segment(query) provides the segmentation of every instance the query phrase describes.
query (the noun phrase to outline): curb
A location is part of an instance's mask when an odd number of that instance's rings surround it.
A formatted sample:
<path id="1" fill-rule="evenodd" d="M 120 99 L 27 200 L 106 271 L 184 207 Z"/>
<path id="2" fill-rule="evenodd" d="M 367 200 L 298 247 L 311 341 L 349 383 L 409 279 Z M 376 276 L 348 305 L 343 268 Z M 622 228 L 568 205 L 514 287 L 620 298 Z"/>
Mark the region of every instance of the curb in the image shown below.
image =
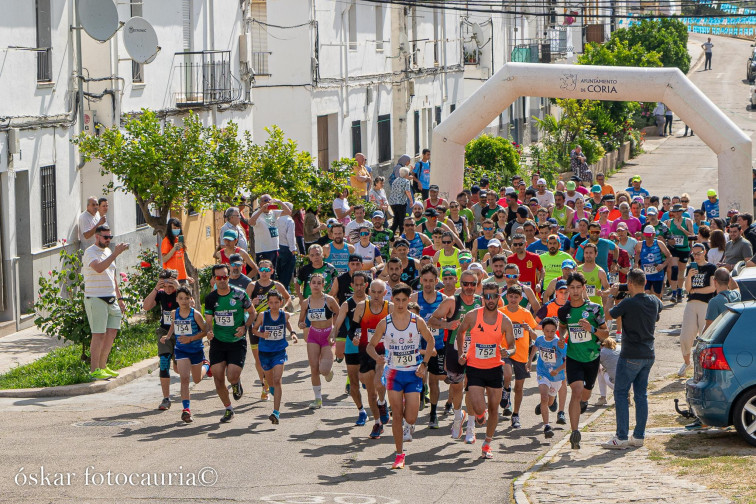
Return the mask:
<path id="1" fill-rule="evenodd" d="M 539 471 L 552 460 L 569 441 L 569 435 L 566 435 L 542 457 L 526 471 L 513 482 L 513 493 L 515 504 L 531 504 L 524 490 L 524 486 L 534 473 Z M 587 418 L 583 424 L 583 427 L 590 425 L 606 412 L 608 409 L 603 407 Z"/>
<path id="2" fill-rule="evenodd" d="M 119 376 L 109 380 L 54 387 L 18 389 L 0 390 L 0 398 L 28 398 L 51 397 L 62 397 L 75 396 L 99 393 L 108 391 L 130 382 L 147 374 L 159 368 L 159 363 L 158 359 L 153 357 L 142 361 L 121 370 Z"/>

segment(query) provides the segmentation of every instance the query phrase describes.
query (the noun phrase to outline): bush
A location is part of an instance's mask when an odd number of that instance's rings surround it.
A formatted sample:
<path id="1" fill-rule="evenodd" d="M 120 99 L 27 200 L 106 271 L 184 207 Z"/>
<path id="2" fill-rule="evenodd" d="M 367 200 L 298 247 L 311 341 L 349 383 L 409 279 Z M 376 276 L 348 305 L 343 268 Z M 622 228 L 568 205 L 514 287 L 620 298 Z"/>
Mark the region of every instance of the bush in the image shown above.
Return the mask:
<path id="1" fill-rule="evenodd" d="M 151 247 L 141 251 L 138 257 L 140 261 L 138 265 L 130 269 L 131 274 L 121 273 L 121 277 L 120 290 L 126 304 L 126 317 L 134 316 L 142 311 L 142 302 L 154 288 L 158 280 L 158 276 L 162 268 L 156 251 Z M 159 319 L 160 315 L 158 310 L 152 310 L 144 314 L 148 322 L 155 322 Z"/>
<path id="2" fill-rule="evenodd" d="M 482 135 L 467 144 L 465 151 L 465 166 L 469 168 L 465 169 L 465 187 L 477 184 L 482 176 L 488 177 L 492 187 L 497 188 L 505 186 L 511 181 L 511 177 L 517 173 L 520 162 L 520 146 L 503 137 L 494 137 L 487 135 Z"/>

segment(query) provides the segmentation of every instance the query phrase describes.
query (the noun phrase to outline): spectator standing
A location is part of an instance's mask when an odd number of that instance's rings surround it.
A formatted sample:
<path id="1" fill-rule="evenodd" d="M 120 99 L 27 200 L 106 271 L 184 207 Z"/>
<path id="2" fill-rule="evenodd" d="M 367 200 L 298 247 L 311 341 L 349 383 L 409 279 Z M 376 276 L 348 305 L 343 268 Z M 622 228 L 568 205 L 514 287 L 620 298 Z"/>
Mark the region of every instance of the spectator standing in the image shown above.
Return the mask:
<path id="1" fill-rule="evenodd" d="M 374 179 L 372 188 L 369 193 L 368 201 L 373 203 L 382 211 L 387 214 L 389 210 L 388 198 L 384 187 L 385 181 L 384 177 L 379 176 Z"/>
<path id="2" fill-rule="evenodd" d="M 320 209 L 308 208 L 305 213 L 303 225 L 303 236 L 305 253 L 313 243 L 317 242 L 320 237 L 323 230 L 327 229 L 327 224 L 319 222 L 319 215 Z"/>
<path id="3" fill-rule="evenodd" d="M 731 286 L 735 287 L 738 285 L 732 279 L 729 271 L 725 268 L 720 267 L 716 270 L 714 275 L 716 294 L 708 303 L 705 318 L 706 322 L 704 330 L 708 328 L 717 317 L 726 310 L 726 304 L 741 301 L 741 296 L 739 290 L 731 290 Z"/>
<path id="4" fill-rule="evenodd" d="M 283 213 L 278 218 L 277 223 L 279 231 L 279 252 L 277 270 L 278 279 L 285 289 L 290 292 L 290 284 L 295 272 L 296 256 L 298 252 L 296 233 L 296 224 L 291 215 Z M 283 207 L 289 207 L 292 203 L 285 202 Z"/>
<path id="5" fill-rule="evenodd" d="M 742 232 L 740 224 L 734 223 L 728 227 L 730 241 L 726 244 L 724 257 L 723 259 L 724 265 L 728 270 L 732 270 L 737 263 L 741 261 L 749 261 L 753 255 L 753 250 L 749 241 L 742 237 Z"/>
<path id="6" fill-rule="evenodd" d="M 665 134 L 672 136 L 673 117 L 674 117 L 672 110 L 668 107 L 665 106 L 665 123 L 664 130 Z"/>
<path id="7" fill-rule="evenodd" d="M 361 153 L 357 153 L 354 158 L 357 164 L 353 168 L 353 173 L 350 177 L 350 186 L 352 187 L 354 195 L 367 200 L 368 188 L 372 181 L 369 169 L 366 165 L 366 157 Z"/>
<path id="8" fill-rule="evenodd" d="M 343 191 L 335 196 L 332 207 L 337 220 L 346 226 L 350 221 L 351 208 L 348 201 L 348 197 L 350 193 L 347 187 Z"/>
<path id="9" fill-rule="evenodd" d="M 701 45 L 704 50 L 705 55 L 705 59 L 704 70 L 711 70 L 712 54 L 712 49 L 714 45 L 711 41 L 711 38 L 709 37 L 706 42 Z"/>
<path id="10" fill-rule="evenodd" d="M 299 254 L 305 254 L 304 227 L 304 221 L 305 213 L 304 209 L 300 208 L 292 213 L 292 219 L 295 225 L 295 235 L 296 239 L 297 247 Z"/>
<path id="11" fill-rule="evenodd" d="M 102 197 L 98 199 L 98 213 L 101 217 L 105 217 L 106 221 L 98 225 L 108 225 L 107 220 L 107 215 L 109 208 L 109 203 L 106 197 Z"/>
<path id="12" fill-rule="evenodd" d="M 663 103 L 657 102 L 656 106 L 653 112 L 655 119 L 657 127 L 657 135 L 663 137 L 665 136 L 664 131 L 665 119 L 665 115 L 666 109 Z"/>
<path id="13" fill-rule="evenodd" d="M 422 158 L 416 162 L 414 169 L 412 173 L 414 181 L 422 194 L 423 201 L 427 200 L 429 196 L 430 180 L 430 160 L 431 152 L 428 148 L 422 150 Z"/>
<path id="14" fill-rule="evenodd" d="M 166 234 L 161 243 L 162 264 L 164 269 L 177 271 L 177 280 L 181 283 L 187 282 L 187 274 L 185 260 L 185 248 L 184 237 L 181 223 L 178 219 L 172 218 L 168 220 Z"/>
<path id="15" fill-rule="evenodd" d="M 582 147 L 578 145 L 570 152 L 571 168 L 575 175 L 575 176 L 579 177 L 582 182 L 593 182 L 593 174 L 588 168 L 586 155 L 582 151 Z"/>
<path id="16" fill-rule="evenodd" d="M 278 268 L 277 263 L 280 243 L 279 236 L 279 231 L 277 223 L 279 217 L 283 215 L 291 215 L 291 204 L 272 198 L 267 194 L 262 194 L 259 199 L 259 208 L 249 217 L 249 225 L 253 229 L 255 237 L 255 259 L 258 264 L 260 260 L 265 259 L 269 260 L 273 265 L 274 270 Z M 271 209 L 272 203 L 277 205 L 279 209 Z"/>
<path id="17" fill-rule="evenodd" d="M 90 347 L 90 377 L 99 380 L 118 376 L 118 373 L 108 368 L 108 358 L 122 321 L 122 314 L 126 307 L 120 292 L 117 278 L 115 261 L 118 256 L 130 247 L 127 243 L 119 243 L 111 253 L 109 246 L 113 237 L 109 227 L 105 224 L 96 227 L 95 243 L 86 249 L 82 258 L 82 273 L 84 281 L 84 305 L 92 336 Z"/>
<path id="18" fill-rule="evenodd" d="M 409 178 L 409 169 L 406 167 L 401 167 L 397 177 L 391 184 L 388 201 L 394 216 L 391 229 L 394 234 L 397 234 L 397 229 L 402 230 L 406 213 L 407 206 L 412 199 L 411 186 Z"/>
<path id="19" fill-rule="evenodd" d="M 219 240 L 219 244 L 222 248 L 224 246 L 223 237 L 227 230 L 232 230 L 236 232 L 238 237 L 238 241 L 237 246 L 247 252 L 248 250 L 248 242 L 246 233 L 241 223 L 241 213 L 237 207 L 229 207 L 224 214 L 226 221 L 219 231 L 220 238 Z"/>
<path id="20" fill-rule="evenodd" d="M 98 211 L 98 201 L 96 197 L 90 196 L 87 201 L 87 206 L 85 211 L 78 217 L 78 225 L 80 245 L 83 250 L 94 244 L 95 240 L 96 227 L 106 224 L 106 216 L 101 216 Z"/>

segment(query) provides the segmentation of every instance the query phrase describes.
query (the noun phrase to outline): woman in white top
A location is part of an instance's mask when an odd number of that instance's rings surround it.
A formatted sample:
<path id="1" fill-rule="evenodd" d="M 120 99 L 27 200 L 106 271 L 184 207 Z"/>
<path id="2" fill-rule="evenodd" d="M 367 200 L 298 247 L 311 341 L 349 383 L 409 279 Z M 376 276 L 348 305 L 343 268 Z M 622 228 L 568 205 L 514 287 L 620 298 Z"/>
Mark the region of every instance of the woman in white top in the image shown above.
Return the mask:
<path id="1" fill-rule="evenodd" d="M 709 242 L 710 248 L 707 254 L 707 261 L 712 264 L 718 265 L 722 260 L 725 251 L 726 241 L 724 233 L 722 230 L 717 229 L 710 232 Z"/>
<path id="2" fill-rule="evenodd" d="M 386 214 L 389 210 L 389 205 L 387 196 L 384 188 L 385 178 L 381 176 L 379 176 L 374 179 L 372 188 L 369 194 L 369 201 L 374 203 Z"/>
<path id="3" fill-rule="evenodd" d="M 339 194 L 337 194 L 333 202 L 333 208 L 335 216 L 339 221 L 346 226 L 351 220 L 350 218 L 351 208 L 348 202 L 349 189 L 345 188 L 343 192 Z"/>

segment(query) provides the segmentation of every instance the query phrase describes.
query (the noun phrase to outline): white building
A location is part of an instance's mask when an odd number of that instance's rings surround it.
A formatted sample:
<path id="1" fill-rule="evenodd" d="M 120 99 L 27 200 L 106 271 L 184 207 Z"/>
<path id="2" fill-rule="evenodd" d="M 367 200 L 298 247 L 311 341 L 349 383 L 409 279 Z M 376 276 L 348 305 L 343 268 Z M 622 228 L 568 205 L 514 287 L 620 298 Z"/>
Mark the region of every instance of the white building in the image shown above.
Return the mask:
<path id="1" fill-rule="evenodd" d="M 95 162 L 80 166 L 78 151 L 69 141 L 84 128 L 91 132 L 96 123 L 109 127 L 145 107 L 155 110 L 168 120 L 178 121 L 192 108 L 207 123 L 221 124 L 232 119 L 243 129 L 252 129 L 248 65 L 247 3 L 236 0 L 148 0 L 116 3 L 121 23 L 133 16 L 142 16 L 155 28 L 161 49 L 154 61 L 145 65 L 134 64 L 125 50 L 121 29 L 106 42 L 97 42 L 82 31 L 82 80 L 78 76 L 77 44 L 74 0 L 38 0 L 14 3 L 13 9 L 6 9 L 0 41 L 3 63 L 0 68 L 0 203 L 2 270 L 0 274 L 0 334 L 30 325 L 38 277 L 56 266 L 62 238 L 72 247 L 77 246 L 77 217 L 85 208 L 88 195 L 101 196 L 108 180 L 100 176 Z M 122 268 L 134 266 L 140 246 L 154 246 L 152 231 L 143 224 L 133 197 L 120 193 L 108 195 L 110 202 L 107 219 L 117 241 L 127 241 L 134 246 L 117 261 Z M 77 85 L 83 82 L 85 122 L 78 119 Z"/>
<path id="2" fill-rule="evenodd" d="M 462 57 L 459 16 L 456 11 L 375 3 L 361 0 L 253 0 L 250 20 L 252 59 L 255 77 L 252 99 L 254 103 L 254 139 L 262 143 L 267 137 L 265 127 L 276 124 L 304 150 L 312 152 L 320 166 L 328 166 L 333 160 L 363 152 L 373 168 L 388 168 L 403 154 L 417 155 L 430 144 L 432 128 L 450 113 L 462 98 Z"/>

